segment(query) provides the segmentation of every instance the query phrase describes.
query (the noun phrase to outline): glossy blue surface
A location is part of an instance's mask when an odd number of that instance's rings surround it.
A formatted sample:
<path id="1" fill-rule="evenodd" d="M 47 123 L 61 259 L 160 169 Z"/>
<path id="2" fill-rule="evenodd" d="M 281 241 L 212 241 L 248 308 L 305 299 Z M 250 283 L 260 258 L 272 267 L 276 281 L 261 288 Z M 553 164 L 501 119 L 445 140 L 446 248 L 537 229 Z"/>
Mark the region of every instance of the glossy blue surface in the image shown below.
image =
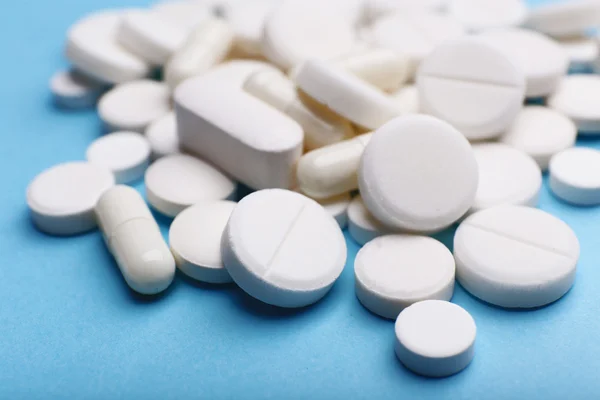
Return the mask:
<path id="1" fill-rule="evenodd" d="M 600 208 L 575 208 L 555 200 L 544 185 L 539 206 L 571 224 L 581 241 L 581 259 L 574 289 L 556 304 L 534 311 L 510 312 L 481 303 L 458 288 L 453 300 L 471 312 L 478 326 L 476 355 L 471 367 L 456 376 L 439 380 L 424 379 L 405 370 L 393 355 L 393 323 L 370 314 L 355 300 L 352 264 L 358 247 L 348 238 L 349 256 L 345 272 L 326 299 L 308 309 L 289 311 L 268 307 L 250 298 L 233 285 L 223 287 L 195 284 L 178 275 L 170 291 L 156 299 L 142 299 L 128 289 L 111 257 L 107 253 L 98 232 L 72 238 L 54 238 L 40 233 L 31 226 L 25 203 L 25 190 L 29 181 L 42 170 L 62 161 L 83 159 L 86 146 L 101 133 L 100 124 L 94 111 L 68 112 L 53 108 L 47 87 L 51 74 L 65 63 L 60 56 L 65 32 L 72 22 L 89 11 L 104 7 L 136 5 L 136 0 L 27 0 L 3 3 L 0 45 L 4 55 L 0 68 L 2 78 L 0 99 L 1 131 L 0 158 L 2 190 L 0 194 L 0 340 L 0 399 L 194 399 L 555 399 L 600 399 Z M 578 144 L 600 148 L 598 140 L 587 140 Z M 160 220 L 166 234 L 167 221 Z"/>

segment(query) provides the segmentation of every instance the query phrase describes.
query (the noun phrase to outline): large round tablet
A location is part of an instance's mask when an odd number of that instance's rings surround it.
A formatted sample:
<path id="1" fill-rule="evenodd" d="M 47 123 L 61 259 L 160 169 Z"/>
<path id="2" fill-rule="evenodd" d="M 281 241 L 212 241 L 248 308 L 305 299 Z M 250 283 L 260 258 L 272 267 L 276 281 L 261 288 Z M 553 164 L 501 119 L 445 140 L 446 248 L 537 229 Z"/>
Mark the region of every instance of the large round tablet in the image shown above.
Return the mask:
<path id="1" fill-rule="evenodd" d="M 54 74 L 50 81 L 50 87 L 56 104 L 62 107 L 73 109 L 87 108 L 95 105 L 98 99 L 102 94 L 107 86 L 74 70 L 63 70 Z"/>
<path id="2" fill-rule="evenodd" d="M 576 125 L 579 132 L 583 134 L 597 135 L 600 134 L 600 107 L 596 106 L 600 103 L 600 76 L 585 74 L 575 74 L 566 76 L 562 79 L 557 89 L 553 95 L 548 98 L 547 103 L 549 107 L 558 111 L 571 118 Z"/>
<path id="3" fill-rule="evenodd" d="M 550 188 L 556 196 L 570 203 L 578 205 L 596 205 L 600 204 L 600 151 L 590 148 L 583 148 L 579 147 L 565 150 L 555 155 L 550 162 Z"/>
<path id="4" fill-rule="evenodd" d="M 210 283 L 226 283 L 232 281 L 222 262 L 221 253 L 221 237 L 236 203 L 229 201 L 202 201 L 184 210 L 174 219 L 169 231 L 169 244 L 178 268 L 184 273 L 194 279 Z"/>
<path id="5" fill-rule="evenodd" d="M 571 1 L 551 2 L 531 9 L 527 24 L 529 27 L 547 34 L 558 37 L 566 37 L 584 33 L 589 28 L 597 27 L 600 23 L 600 2 L 593 0 L 569 0 Z"/>
<path id="6" fill-rule="evenodd" d="M 389 233 L 390 229 L 374 218 L 365 206 L 363 201 L 360 195 L 357 195 L 351 202 L 348 208 L 348 229 L 351 237 L 361 246 L 382 235 Z"/>
<path id="7" fill-rule="evenodd" d="M 434 117 L 423 115 L 408 115 L 394 119 L 376 131 L 365 149 L 359 169 L 359 188 L 365 204 L 374 217 L 388 226 L 400 229 L 421 232 L 431 232 L 441 230 L 458 220 L 472 205 L 478 185 L 478 167 L 470 145 L 463 135 L 447 123 Z"/>
<path id="8" fill-rule="evenodd" d="M 479 39 L 471 38 L 459 39 L 445 43 L 436 48 L 422 63 L 417 74 L 417 83 L 422 111 L 447 121 L 464 134 L 468 139 L 485 139 L 497 136 L 510 126 L 522 107 L 525 91 L 525 78 L 523 72 L 516 67 L 511 59 L 495 48 Z"/>
<path id="9" fill-rule="evenodd" d="M 147 170 L 145 176 L 145 182 L 148 201 L 156 210 L 168 216 L 174 217 L 186 208 L 201 201 L 208 200 L 223 200 L 232 198 L 235 192 L 236 186 L 232 180 L 214 167 L 198 158 L 182 154 L 174 154 L 162 158 L 152 164 Z"/>
<path id="10" fill-rule="evenodd" d="M 450 300 L 453 294 L 454 287 L 455 265 L 453 255 L 442 243 L 429 237 L 399 234 L 378 237 L 365 245 L 358 253 L 354 263 L 356 294 L 361 303 L 372 312 L 385 318 L 396 319 L 399 313 L 405 308 L 417 302 L 430 299 Z"/>
<path id="11" fill-rule="evenodd" d="M 567 224 L 555 217 L 541 210 L 520 206 L 501 206 L 478 212 L 470 216 L 459 226 L 454 239 L 454 250 L 457 279 L 468 292 L 484 301 L 501 307 L 512 308 L 531 308 L 543 306 L 561 298 L 573 285 L 580 248 L 576 235 Z"/>
<path id="12" fill-rule="evenodd" d="M 280 189 L 266 189 L 251 194 L 240 201 L 231 216 L 223 235 L 222 248 L 222 256 L 224 264 L 234 281 L 248 294 L 266 303 L 282 307 L 302 307 L 316 302 L 328 292 L 343 270 L 346 259 L 346 244 L 342 233 L 336 221 L 316 202 L 298 193 Z"/>
<path id="13" fill-rule="evenodd" d="M 523 0 L 451 0 L 448 9 L 449 15 L 461 23 L 470 31 L 483 31 L 489 29 L 517 26 L 521 25 L 526 19 L 528 14 L 527 6 Z"/>
<path id="14" fill-rule="evenodd" d="M 96 227 L 96 220 L 94 214 L 94 208 L 99 198 L 104 192 L 115 184 L 113 175 L 108 169 L 85 162 L 69 162 L 54 166 L 44 171 L 34 178 L 27 188 L 27 202 L 33 222 L 40 230 L 50 234 L 59 235 L 72 235 L 85 232 Z"/>
<path id="15" fill-rule="evenodd" d="M 177 132 L 177 124 L 176 117 L 174 112 L 170 112 L 151 123 L 147 128 L 145 132 L 145 136 L 149 143 L 152 151 L 152 157 L 157 158 L 172 154 L 176 154 L 180 152 L 179 144 L 179 140 Z"/>
<path id="16" fill-rule="evenodd" d="M 409 369 L 418 374 L 431 377 L 444 377 L 460 372 L 469 365 L 473 358 L 476 335 L 476 326 L 474 320 L 468 312 L 459 306 L 446 301 L 436 300 L 427 300 L 412 305 L 400 313 L 395 324 L 395 352 L 400 361 Z"/>

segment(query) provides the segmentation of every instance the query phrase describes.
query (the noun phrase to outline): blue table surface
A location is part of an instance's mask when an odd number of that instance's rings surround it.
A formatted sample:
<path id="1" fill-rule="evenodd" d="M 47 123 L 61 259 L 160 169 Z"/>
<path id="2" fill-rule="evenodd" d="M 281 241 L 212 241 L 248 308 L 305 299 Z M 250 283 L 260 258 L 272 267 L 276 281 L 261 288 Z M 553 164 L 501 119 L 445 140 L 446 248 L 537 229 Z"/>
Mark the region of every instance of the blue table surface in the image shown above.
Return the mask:
<path id="1" fill-rule="evenodd" d="M 95 111 L 73 112 L 55 110 L 49 97 L 48 80 L 55 70 L 63 66 L 62 47 L 67 27 L 87 12 L 106 7 L 144 5 L 144 0 L 26 0 L 3 3 L 0 48 L 4 55 L 0 68 L 1 83 L 0 108 L 1 121 L 0 168 L 2 187 L 0 198 L 0 308 L 0 399 L 171 399 L 309 399 L 585 399 L 600 398 L 600 267 L 600 208 L 577 208 L 558 202 L 548 191 L 546 177 L 539 207 L 561 218 L 573 228 L 581 241 L 581 254 L 575 286 L 561 301 L 536 311 L 509 311 L 485 305 L 457 287 L 453 301 L 467 309 L 476 320 L 478 331 L 475 360 L 464 372 L 446 379 L 428 379 L 414 375 L 401 366 L 393 352 L 393 322 L 376 317 L 361 306 L 354 295 L 353 263 L 358 247 L 347 235 L 349 254 L 346 269 L 328 296 L 316 305 L 302 310 L 282 310 L 254 301 L 234 285 L 214 286 L 194 283 L 178 275 L 170 291 L 157 299 L 145 299 L 130 292 L 97 232 L 70 238 L 55 238 L 37 232 L 31 224 L 25 202 L 26 185 L 43 169 L 64 161 L 83 159 L 86 146 L 102 132 Z M 600 148 L 600 141 L 587 139 L 578 144 Z M 166 235 L 168 221 L 160 219 L 163 231 Z"/>

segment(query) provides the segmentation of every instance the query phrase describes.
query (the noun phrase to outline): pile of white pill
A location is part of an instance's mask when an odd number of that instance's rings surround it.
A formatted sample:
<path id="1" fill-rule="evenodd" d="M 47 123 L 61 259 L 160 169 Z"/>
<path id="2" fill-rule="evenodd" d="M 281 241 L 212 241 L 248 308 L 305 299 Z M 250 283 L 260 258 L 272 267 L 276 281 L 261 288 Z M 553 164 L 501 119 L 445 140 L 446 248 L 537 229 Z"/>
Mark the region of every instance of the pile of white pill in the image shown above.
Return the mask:
<path id="1" fill-rule="evenodd" d="M 327 295 L 346 265 L 347 251 L 342 228 L 362 247 L 354 262 L 356 297 L 367 310 L 395 322 L 395 354 L 406 367 L 419 374 L 437 377 L 452 375 L 467 367 L 474 356 L 476 325 L 469 313 L 451 301 L 456 281 L 472 295 L 491 305 L 507 308 L 534 308 L 547 305 L 567 294 L 574 282 L 580 249 L 576 235 L 566 223 L 536 207 L 546 170 L 549 174 L 549 189 L 560 199 L 572 205 L 600 205 L 600 151 L 574 146 L 577 135 L 600 135 L 600 76 L 567 72 L 600 67 L 598 43 L 588 30 L 600 25 L 600 0 L 573 0 L 529 9 L 522 0 L 177 0 L 155 4 L 145 9 L 102 10 L 82 17 L 67 32 L 65 54 L 72 68 L 57 72 L 49 83 L 58 106 L 73 109 L 96 106 L 107 133 L 90 144 L 85 155 L 43 171 L 29 185 L 26 197 L 34 225 L 46 234 L 68 236 L 99 228 L 129 287 L 139 293 L 152 296 L 169 288 L 177 268 L 192 279 L 214 284 L 233 282 L 255 299 L 279 307 L 307 307 Z M 166 242 L 149 207 L 173 219 Z M 430 235 L 455 227 L 453 251 Z M 146 198 L 127 185 L 144 179 Z M 239 183 L 255 191 L 242 199 L 235 195 Z"/>

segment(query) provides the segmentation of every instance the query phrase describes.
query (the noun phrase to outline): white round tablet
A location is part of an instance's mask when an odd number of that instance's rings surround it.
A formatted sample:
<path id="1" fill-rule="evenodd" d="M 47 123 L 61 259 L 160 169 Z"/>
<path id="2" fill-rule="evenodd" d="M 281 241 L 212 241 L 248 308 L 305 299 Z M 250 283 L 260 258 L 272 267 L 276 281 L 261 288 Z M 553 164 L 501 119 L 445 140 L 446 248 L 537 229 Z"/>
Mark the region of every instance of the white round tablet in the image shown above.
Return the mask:
<path id="1" fill-rule="evenodd" d="M 449 14 L 454 18 L 461 22 L 469 31 L 482 31 L 488 29 L 507 27 L 518 26 L 525 22 L 528 14 L 527 6 L 523 0 L 451 0 L 448 9 Z"/>
<path id="2" fill-rule="evenodd" d="M 145 132 L 145 136 L 149 143 L 151 148 L 153 157 L 158 158 L 172 154 L 176 154 L 180 152 L 179 145 L 179 140 L 177 132 L 177 123 L 175 113 L 171 111 L 153 122 L 148 126 Z"/>
<path id="3" fill-rule="evenodd" d="M 98 105 L 98 112 L 100 117 L 110 130 L 125 130 L 139 132 L 143 132 L 149 124 L 166 114 L 170 111 L 170 93 L 168 87 L 164 84 L 159 82 L 148 80 L 141 80 L 127 83 L 117 86 L 102 96 Z"/>
<path id="4" fill-rule="evenodd" d="M 196 280 L 209 283 L 227 283 L 233 281 L 223 264 L 221 257 L 221 238 L 231 214 L 236 206 L 236 202 L 226 201 L 203 201 L 186 209 L 177 215 L 170 227 L 169 234 L 169 243 L 178 268 L 185 274 Z"/>
<path id="5" fill-rule="evenodd" d="M 549 187 L 555 195 L 563 200 L 576 205 L 596 205 L 600 204 L 600 151 L 590 148 L 579 147 L 565 150 L 557 154 L 551 159 L 549 171 L 550 173 Z"/>
<path id="6" fill-rule="evenodd" d="M 27 188 L 27 202 L 33 222 L 41 231 L 55 235 L 74 235 L 88 231 L 96 227 L 96 220 L 94 214 L 94 208 L 97 201 L 104 192 L 115 184 L 114 177 L 110 171 L 102 167 L 85 162 L 69 162 L 54 166 L 44 171 L 34 178 Z"/>
<path id="7" fill-rule="evenodd" d="M 101 166 L 110 170 L 115 176 L 116 183 L 131 183 L 143 177 L 145 171 L 149 164 L 151 150 L 148 141 L 140 134 L 133 132 L 117 132 L 100 137 L 90 144 L 86 152 L 86 159 L 92 164 Z"/>
<path id="8" fill-rule="evenodd" d="M 584 71 L 594 67 L 594 62 L 599 58 L 600 52 L 597 40 L 594 38 L 582 35 L 578 35 L 570 37 L 558 39 L 558 43 L 566 53 L 570 61 L 570 68 L 571 72 Z"/>
<path id="9" fill-rule="evenodd" d="M 478 185 L 478 167 L 470 145 L 463 135 L 447 123 L 431 116 L 421 115 L 406 115 L 395 119 L 386 124 L 375 132 L 363 154 L 359 170 L 359 188 L 365 204 L 374 217 L 386 225 L 394 228 L 420 232 L 432 232 L 441 230 L 458 220 L 472 205 Z"/>
<path id="10" fill-rule="evenodd" d="M 500 141 L 524 152 L 531 156 L 537 163 L 542 170 L 546 170 L 552 156 L 557 153 L 574 145 L 576 139 L 577 131 L 575 124 L 567 117 L 563 114 L 555 110 L 541 106 L 532 105 L 524 107 L 508 130 L 500 137 Z"/>
<path id="11" fill-rule="evenodd" d="M 391 98 L 399 105 L 402 113 L 405 114 L 414 114 L 419 112 L 419 103 L 418 90 L 415 85 L 408 85 L 403 87 L 397 91 L 391 94 Z"/>
<path id="12" fill-rule="evenodd" d="M 473 145 L 473 151 L 478 164 L 479 177 L 477 190 L 475 198 L 469 211 L 470 213 L 500 205 L 520 205 L 536 207 L 542 183 L 541 170 L 533 158 L 521 151 L 502 143 L 482 143 Z"/>
<path id="13" fill-rule="evenodd" d="M 458 305 L 443 300 L 427 300 L 412 305 L 400 313 L 395 324 L 395 353 L 404 366 L 418 374 L 430 377 L 445 377 L 460 372 L 469 365 L 473 358 L 476 335 L 476 325 L 470 314 Z"/>
<path id="14" fill-rule="evenodd" d="M 569 60 L 566 53 L 557 42 L 542 34 L 530 30 L 513 28 L 489 30 L 478 37 L 502 52 L 524 72 L 526 80 L 526 97 L 537 97 L 546 96 L 554 92 L 561 79 L 567 72 L 569 65 Z"/>
<path id="15" fill-rule="evenodd" d="M 497 136 L 509 127 L 522 107 L 525 91 L 525 76 L 504 53 L 478 39 L 472 38 L 463 38 L 440 45 L 425 59 L 418 71 L 417 84 L 419 91 L 420 107 L 423 112 L 433 115 L 450 123 L 469 139 L 485 139 Z"/>
<path id="16" fill-rule="evenodd" d="M 578 130 L 582 134 L 587 134 L 596 135 L 600 134 L 600 107 L 596 106 L 600 103 L 600 76 L 584 74 L 567 75 L 563 78 L 554 94 L 548 98 L 547 105 L 571 118 L 576 125 Z"/>
<path id="17" fill-rule="evenodd" d="M 223 235 L 222 248 L 223 261 L 232 278 L 245 292 L 259 300 L 272 305 L 291 308 L 307 306 L 319 300 L 328 292 L 343 270 L 346 259 L 346 246 L 344 237 L 337 223 L 318 203 L 298 193 L 280 189 L 268 189 L 252 193 L 240 201 L 231 216 Z"/>
<path id="18" fill-rule="evenodd" d="M 561 298 L 573 285 L 579 253 L 579 243 L 575 234 L 567 224 L 546 212 L 534 208 L 519 206 L 500 206 L 481 211 L 470 216 L 457 229 L 454 240 L 454 250 L 457 279 L 468 292 L 484 301 L 501 307 L 512 308 L 531 308 L 543 306 Z"/>
<path id="19" fill-rule="evenodd" d="M 396 319 L 400 312 L 407 307 L 417 302 L 431 299 L 450 300 L 453 294 L 454 287 L 455 265 L 453 255 L 442 243 L 429 237 L 408 235 L 388 235 L 376 238 L 365 245 L 356 256 L 354 265 L 356 294 L 360 302 L 372 312 L 385 318 Z"/>
<path id="20" fill-rule="evenodd" d="M 571 1 L 551 2 L 531 9 L 527 23 L 529 27 L 547 34 L 558 37 L 566 37 L 583 33 L 588 29 L 600 25 L 600 3 L 596 0 L 569 0 Z"/>
<path id="21" fill-rule="evenodd" d="M 93 107 L 106 88 L 106 85 L 99 82 L 80 73 L 75 70 L 62 70 L 54 74 L 50 81 L 50 88 L 54 98 L 55 103 L 59 106 L 72 109 L 76 109 Z"/>
<path id="22" fill-rule="evenodd" d="M 380 236 L 384 235 L 391 230 L 373 217 L 364 204 L 361 196 L 359 195 L 352 200 L 348 208 L 348 230 L 351 237 L 361 246 Z"/>
<path id="23" fill-rule="evenodd" d="M 230 199 L 235 195 L 236 184 L 228 177 L 211 165 L 197 158 L 182 154 L 174 154 L 162 158 L 153 163 L 147 170 L 145 176 L 145 182 L 148 201 L 156 210 L 168 216 L 174 217 L 186 208 L 201 201 L 210 200 L 221 200 Z"/>

